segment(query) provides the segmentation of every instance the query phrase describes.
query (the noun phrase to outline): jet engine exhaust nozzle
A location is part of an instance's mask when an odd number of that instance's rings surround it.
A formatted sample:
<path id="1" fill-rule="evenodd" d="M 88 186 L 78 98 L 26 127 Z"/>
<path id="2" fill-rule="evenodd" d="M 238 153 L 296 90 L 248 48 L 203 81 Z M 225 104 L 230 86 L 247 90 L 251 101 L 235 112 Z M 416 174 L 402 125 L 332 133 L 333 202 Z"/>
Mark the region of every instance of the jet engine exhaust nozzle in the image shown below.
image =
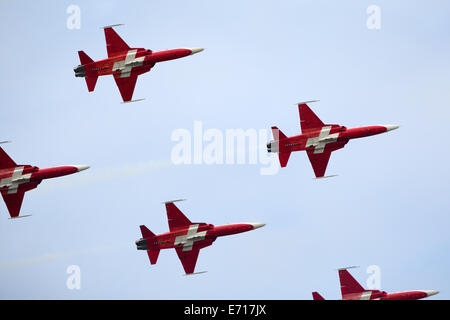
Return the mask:
<path id="1" fill-rule="evenodd" d="M 137 245 L 137 250 L 148 250 L 148 247 L 146 242 L 144 238 L 143 240 L 142 238 L 140 239 L 135 241 L 136 247 Z"/>
<path id="2" fill-rule="evenodd" d="M 83 65 L 80 65 L 74 68 L 75 76 L 78 77 L 86 77 L 85 69 Z"/>

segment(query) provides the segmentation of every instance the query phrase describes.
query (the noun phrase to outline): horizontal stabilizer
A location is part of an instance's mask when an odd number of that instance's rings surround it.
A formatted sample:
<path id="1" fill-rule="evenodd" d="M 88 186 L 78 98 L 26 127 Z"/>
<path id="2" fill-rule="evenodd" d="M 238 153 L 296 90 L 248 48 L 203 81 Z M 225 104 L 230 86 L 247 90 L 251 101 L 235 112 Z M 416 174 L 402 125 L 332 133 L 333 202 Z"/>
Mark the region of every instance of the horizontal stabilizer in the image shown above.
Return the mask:
<path id="1" fill-rule="evenodd" d="M 313 300 L 325 300 L 318 292 L 314 292 L 312 293 L 313 297 Z"/>
<path id="2" fill-rule="evenodd" d="M 145 225 L 140 225 L 140 231 L 141 229 L 142 236 L 145 240 L 147 238 L 151 238 L 155 237 L 155 234 L 148 229 Z"/>
<path id="3" fill-rule="evenodd" d="M 94 62 L 84 51 L 78 51 L 79 58 L 82 66 L 83 65 L 84 65 Z"/>
<path id="4" fill-rule="evenodd" d="M 156 249 L 147 250 L 147 251 L 151 264 L 156 264 L 159 255 L 160 249 L 158 248 L 154 248 Z"/>
<path id="5" fill-rule="evenodd" d="M 287 137 L 278 127 L 274 126 L 270 129 L 272 129 L 272 132 L 274 140 L 277 141 L 282 139 L 286 139 Z"/>
<path id="6" fill-rule="evenodd" d="M 279 159 L 281 167 L 286 167 L 290 156 L 291 152 L 279 152 L 278 155 L 279 155 Z"/>
<path id="7" fill-rule="evenodd" d="M 95 87 L 98 77 L 85 77 L 86 82 L 88 89 L 89 93 L 90 92 L 94 91 Z"/>

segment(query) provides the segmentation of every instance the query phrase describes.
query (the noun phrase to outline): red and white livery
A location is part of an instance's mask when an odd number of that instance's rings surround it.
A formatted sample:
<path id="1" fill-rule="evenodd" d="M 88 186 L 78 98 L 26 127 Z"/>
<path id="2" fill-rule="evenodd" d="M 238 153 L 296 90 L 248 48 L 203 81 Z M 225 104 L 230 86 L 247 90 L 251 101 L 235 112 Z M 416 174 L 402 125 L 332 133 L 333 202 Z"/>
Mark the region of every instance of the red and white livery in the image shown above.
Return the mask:
<path id="1" fill-rule="evenodd" d="M 300 118 L 300 123 L 302 134 L 294 136 L 288 137 L 276 127 L 272 127 L 273 141 L 270 141 L 267 145 L 268 152 L 278 153 L 280 163 L 281 167 L 286 167 L 291 152 L 305 150 L 308 156 L 315 173 L 316 178 L 320 178 L 324 177 L 327 165 L 332 152 L 342 148 L 347 144 L 350 139 L 360 138 L 378 134 L 397 129 L 399 125 L 380 125 L 360 127 L 347 129 L 346 127 L 335 124 L 324 124 L 306 104 L 316 101 L 300 102 L 298 107 Z"/>
<path id="2" fill-rule="evenodd" d="M 342 300 L 417 300 L 438 294 L 439 292 L 435 290 L 418 290 L 389 293 L 378 290 L 367 290 L 362 287 L 347 270 L 347 269 L 355 267 L 344 268 L 338 269 L 339 275 L 342 298 Z M 317 291 L 312 293 L 314 300 L 325 300 Z"/>
<path id="3" fill-rule="evenodd" d="M 156 52 L 142 48 L 130 48 L 114 30 L 113 27 L 118 25 L 104 27 L 108 58 L 94 62 L 84 51 L 78 51 L 81 64 L 74 68 L 75 76 L 85 78 L 89 93 L 94 91 L 98 76 L 113 75 L 121 95 L 124 102 L 131 102 L 136 82 L 138 76 L 149 71 L 156 63 L 185 57 L 203 51 L 203 48 L 186 48 L 174 49 Z"/>
<path id="4" fill-rule="evenodd" d="M 63 166 L 41 169 L 35 166 L 27 165 L 19 165 L 14 162 L 2 148 L 0 148 L 0 191 L 10 214 L 11 218 L 16 218 L 28 216 L 29 215 L 19 216 L 23 199 L 25 192 L 34 189 L 45 179 L 53 178 L 75 173 L 89 168 L 89 166 L 83 165 Z"/>
<path id="5" fill-rule="evenodd" d="M 174 200 L 165 203 L 167 213 L 169 228 L 169 232 L 156 235 L 149 230 L 145 225 L 139 226 L 143 237 L 136 241 L 137 249 L 147 251 L 151 264 L 156 264 L 160 250 L 174 248 L 182 264 L 186 274 L 193 274 L 200 249 L 210 246 L 219 237 L 250 231 L 266 225 L 262 223 L 243 223 L 215 226 L 211 224 L 192 222 L 176 207 L 174 203 L 181 200 Z"/>

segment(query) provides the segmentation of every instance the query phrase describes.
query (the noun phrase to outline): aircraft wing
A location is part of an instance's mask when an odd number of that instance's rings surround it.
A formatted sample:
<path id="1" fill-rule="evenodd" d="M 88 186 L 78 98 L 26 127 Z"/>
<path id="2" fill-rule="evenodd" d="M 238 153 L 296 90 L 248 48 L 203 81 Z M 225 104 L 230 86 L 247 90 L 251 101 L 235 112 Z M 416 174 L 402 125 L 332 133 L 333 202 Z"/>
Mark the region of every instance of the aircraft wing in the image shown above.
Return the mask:
<path id="1" fill-rule="evenodd" d="M 191 250 L 187 251 L 183 251 L 183 248 L 177 248 L 176 251 L 179 258 L 183 266 L 184 270 L 186 274 L 190 274 L 194 273 L 194 271 L 197 260 L 199 254 L 200 248 L 194 248 Z"/>
<path id="2" fill-rule="evenodd" d="M 121 77 L 121 75 L 116 75 L 115 73 L 114 78 L 116 83 L 118 87 L 122 97 L 123 101 L 126 102 L 131 101 L 138 76 L 133 74 L 131 74 L 127 77 Z"/>
<path id="3" fill-rule="evenodd" d="M 182 264 L 186 274 L 190 274 L 194 273 L 195 266 L 196 264 L 200 249 L 207 247 L 212 245 L 215 240 L 216 239 L 212 239 L 208 241 L 207 242 L 200 245 L 195 245 L 188 247 L 185 246 L 176 248 L 176 251 L 179 258 Z"/>
<path id="4" fill-rule="evenodd" d="M 1 192 L 3 198 L 10 214 L 11 218 L 15 218 L 19 216 L 20 211 L 25 192 L 33 189 L 36 188 L 41 181 L 39 181 L 28 185 L 24 188 L 20 188 L 16 189 L 12 192 L 10 190 L 6 190 Z"/>
<path id="5" fill-rule="evenodd" d="M 0 169 L 13 168 L 17 166 L 16 164 L 0 146 Z"/>
<path id="6" fill-rule="evenodd" d="M 366 291 L 356 280 L 347 270 L 347 268 L 338 269 L 340 283 L 342 296 L 343 298 L 348 295 L 359 293 Z"/>
<path id="7" fill-rule="evenodd" d="M 313 153 L 316 151 L 312 150 L 307 150 L 307 154 L 308 156 L 316 176 L 316 178 L 319 178 L 324 176 L 330 156 L 332 151 L 328 150 L 326 150 L 321 153 Z"/>
<path id="8" fill-rule="evenodd" d="M 8 209 L 9 213 L 12 219 L 13 218 L 18 217 L 20 212 L 21 207 L 24 196 L 25 191 L 21 190 L 17 191 L 19 192 L 8 194 L 7 191 L 1 193 Z"/>
<path id="9" fill-rule="evenodd" d="M 190 226 L 192 223 L 175 205 L 173 202 L 169 202 L 165 203 L 166 208 L 169 227 L 169 230 L 172 231 Z"/>
<path id="10" fill-rule="evenodd" d="M 104 28 L 104 30 L 105 35 L 106 45 L 108 56 L 109 57 L 117 56 L 118 55 L 123 54 L 130 50 L 130 48 L 114 30 L 112 27 L 108 27 Z"/>
<path id="11" fill-rule="evenodd" d="M 324 124 L 316 114 L 310 109 L 306 103 L 299 103 L 298 108 L 299 110 L 300 122 L 302 133 L 306 133 L 310 131 L 315 130 L 322 128 Z"/>

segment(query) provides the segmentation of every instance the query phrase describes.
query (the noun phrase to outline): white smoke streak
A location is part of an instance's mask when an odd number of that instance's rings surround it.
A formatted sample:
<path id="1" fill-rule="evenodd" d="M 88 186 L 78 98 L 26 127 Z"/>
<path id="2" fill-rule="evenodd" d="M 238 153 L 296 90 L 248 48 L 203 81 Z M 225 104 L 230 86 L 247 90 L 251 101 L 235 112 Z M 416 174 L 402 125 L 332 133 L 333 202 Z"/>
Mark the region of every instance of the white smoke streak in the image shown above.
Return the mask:
<path id="1" fill-rule="evenodd" d="M 0 261 L 0 270 L 16 269 L 16 268 L 33 266 L 36 265 L 55 261 L 63 259 L 70 258 L 82 255 L 94 254 L 106 252 L 127 247 L 131 247 L 135 244 L 129 242 L 107 246 L 102 246 L 76 251 L 61 253 L 50 253 L 35 257 L 22 259 L 11 261 Z"/>
<path id="2" fill-rule="evenodd" d="M 83 186 L 89 184 L 103 182 L 116 179 L 133 177 L 152 172 L 172 166 L 172 163 L 167 161 L 155 161 L 149 162 L 140 163 L 118 167 L 110 167 L 98 168 L 92 167 L 84 171 L 77 173 L 70 177 L 64 177 L 45 181 L 38 187 L 40 192 L 48 192 L 55 188 L 61 189 L 62 188 L 69 188 Z"/>

